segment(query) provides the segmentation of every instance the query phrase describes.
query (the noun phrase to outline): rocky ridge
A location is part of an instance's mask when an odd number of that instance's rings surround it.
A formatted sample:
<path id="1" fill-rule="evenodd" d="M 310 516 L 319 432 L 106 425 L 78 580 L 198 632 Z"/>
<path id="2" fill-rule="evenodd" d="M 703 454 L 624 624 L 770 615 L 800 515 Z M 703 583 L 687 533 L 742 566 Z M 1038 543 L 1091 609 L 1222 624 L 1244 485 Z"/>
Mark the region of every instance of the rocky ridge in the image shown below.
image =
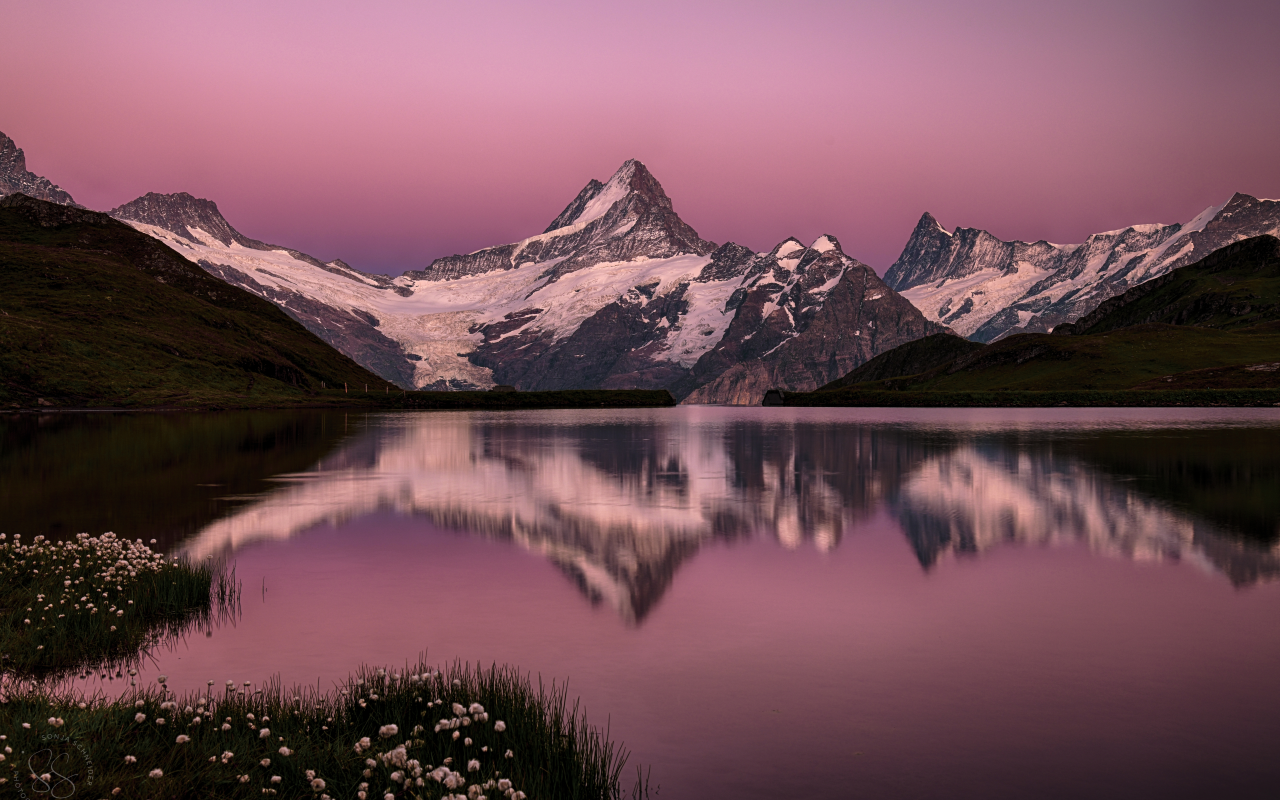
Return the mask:
<path id="1" fill-rule="evenodd" d="M 975 341 L 990 342 L 1020 332 L 1047 332 L 1092 311 L 1104 301 L 1136 285 L 1196 261 L 1228 244 L 1258 235 L 1280 233 L 1280 201 L 1262 200 L 1238 193 L 1222 205 L 1210 207 L 1187 223 L 1138 225 L 1090 236 L 1084 243 L 1065 245 L 1044 242 L 1003 241 L 984 230 L 960 227 L 949 233 L 931 214 L 924 213 L 898 259 L 885 274 L 885 284 L 901 292 L 931 320 L 944 324 Z"/>
<path id="2" fill-rule="evenodd" d="M 16 193 L 20 193 L 30 197 L 60 204 L 83 208 L 73 200 L 72 196 L 46 178 L 35 174 L 27 170 L 24 151 L 8 136 L 0 131 L 0 197 Z"/>

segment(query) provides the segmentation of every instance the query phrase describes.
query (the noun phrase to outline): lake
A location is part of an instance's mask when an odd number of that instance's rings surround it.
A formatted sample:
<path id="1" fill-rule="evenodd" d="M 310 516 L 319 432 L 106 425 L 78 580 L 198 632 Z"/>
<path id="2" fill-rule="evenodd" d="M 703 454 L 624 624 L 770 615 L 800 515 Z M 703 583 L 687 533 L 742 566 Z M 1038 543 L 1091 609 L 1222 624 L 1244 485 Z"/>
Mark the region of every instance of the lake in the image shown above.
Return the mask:
<path id="1" fill-rule="evenodd" d="M 1280 770 L 1280 409 L 895 410 L 683 407 L 632 411 L 364 414 L 319 411 L 209 414 L 49 414 L 0 417 L 0 531 L 60 538 L 109 530 L 194 559 L 228 558 L 245 588 L 239 617 L 155 652 L 142 677 L 165 673 L 177 691 L 271 677 L 328 688 L 360 663 L 402 664 L 424 651 L 432 661 L 509 662 L 548 682 L 566 679 L 592 721 L 626 744 L 661 798 L 859 797 L 884 798 L 1272 797 Z"/>

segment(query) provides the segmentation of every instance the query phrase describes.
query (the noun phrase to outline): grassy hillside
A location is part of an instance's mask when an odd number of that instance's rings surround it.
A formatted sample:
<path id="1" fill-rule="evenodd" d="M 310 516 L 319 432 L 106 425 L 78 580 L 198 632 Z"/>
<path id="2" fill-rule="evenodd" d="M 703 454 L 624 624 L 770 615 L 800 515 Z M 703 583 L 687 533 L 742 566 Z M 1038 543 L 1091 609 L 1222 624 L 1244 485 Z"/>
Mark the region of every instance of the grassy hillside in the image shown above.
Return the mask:
<path id="1" fill-rule="evenodd" d="M 1270 398 L 1280 387 L 1280 240 L 1268 235 L 1240 242 L 1108 301 L 1094 313 L 1051 334 L 1023 334 L 977 347 L 930 337 L 887 352 L 854 373 L 809 395 L 787 395 L 787 404 L 824 405 L 1006 405 L 1135 405 L 1215 403 L 1272 404 Z M 1150 394 L 1153 390 L 1166 393 L 1162 399 Z M 1010 393 L 1032 393 L 1020 398 Z M 934 364 L 918 370 L 932 358 Z"/>
<path id="2" fill-rule="evenodd" d="M 820 391 L 842 388 L 856 384 L 921 373 L 983 349 L 985 345 L 948 333 L 938 333 L 921 338 L 880 354 L 846 375 L 822 387 Z"/>
<path id="3" fill-rule="evenodd" d="M 214 278 L 166 246 L 103 214 L 61 206 L 12 194 L 0 201 L 0 406 L 148 407 L 153 406 L 223 407 L 310 404 L 357 400 L 342 393 L 342 384 L 381 390 L 386 382 L 328 346 L 272 304 Z"/>

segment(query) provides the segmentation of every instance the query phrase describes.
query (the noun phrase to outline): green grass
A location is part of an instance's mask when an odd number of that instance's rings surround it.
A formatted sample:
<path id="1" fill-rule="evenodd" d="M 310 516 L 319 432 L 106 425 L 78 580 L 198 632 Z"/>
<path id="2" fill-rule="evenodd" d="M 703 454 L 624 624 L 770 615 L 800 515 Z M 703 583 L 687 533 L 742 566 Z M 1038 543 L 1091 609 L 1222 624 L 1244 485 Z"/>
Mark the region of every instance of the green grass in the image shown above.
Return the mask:
<path id="1" fill-rule="evenodd" d="M 420 661 L 401 670 L 363 668 L 331 692 L 282 687 L 277 681 L 255 687 L 224 685 L 177 697 L 153 683 L 116 700 L 78 695 L 73 689 L 11 685 L 0 709 L 0 725 L 12 750 L 0 776 L 31 794 L 27 762 L 40 754 L 40 768 L 57 752 L 66 754 L 61 775 L 77 769 L 82 783 L 92 767 L 93 795 L 133 797 L 251 798 L 372 798 L 513 797 L 572 799 L 620 798 L 627 752 L 590 724 L 576 702 L 570 706 L 566 685 L 536 686 L 512 667 L 453 665 L 441 672 Z M 446 782 L 455 775 L 468 785 L 449 787 Z M 647 795 L 642 781 L 629 794 Z"/>
<path id="2" fill-rule="evenodd" d="M 93 669 L 121 669 L 121 665 L 140 659 L 152 647 L 199 624 L 211 622 L 211 613 L 232 607 L 239 598 L 233 575 L 205 564 L 195 565 L 166 559 L 138 540 L 131 542 L 109 533 L 94 538 L 84 533 L 66 542 L 51 542 L 38 535 L 30 544 L 23 544 L 19 536 L 0 535 L 0 669 L 11 676 L 41 678 Z"/>

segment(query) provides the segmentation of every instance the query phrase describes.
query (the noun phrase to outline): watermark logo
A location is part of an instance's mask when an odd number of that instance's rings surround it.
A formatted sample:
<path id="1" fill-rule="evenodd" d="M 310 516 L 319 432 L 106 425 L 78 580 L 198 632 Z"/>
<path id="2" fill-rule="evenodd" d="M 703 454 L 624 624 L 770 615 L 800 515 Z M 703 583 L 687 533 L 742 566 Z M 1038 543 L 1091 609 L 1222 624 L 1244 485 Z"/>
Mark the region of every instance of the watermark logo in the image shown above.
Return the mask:
<path id="1" fill-rule="evenodd" d="M 92 787 L 94 782 L 94 770 L 92 761 L 87 751 L 79 741 L 73 737 L 59 734 L 43 734 L 41 738 L 41 746 L 27 758 L 28 777 L 17 785 L 24 800 L 62 800 L 73 797 L 80 788 Z"/>

